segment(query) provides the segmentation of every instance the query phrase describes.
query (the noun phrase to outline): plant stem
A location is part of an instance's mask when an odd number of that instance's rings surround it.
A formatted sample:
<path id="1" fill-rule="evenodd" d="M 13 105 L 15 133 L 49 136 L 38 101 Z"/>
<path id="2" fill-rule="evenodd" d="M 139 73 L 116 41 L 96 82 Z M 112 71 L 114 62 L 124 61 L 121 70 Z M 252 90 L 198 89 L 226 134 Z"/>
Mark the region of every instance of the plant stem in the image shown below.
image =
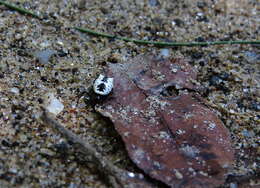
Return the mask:
<path id="1" fill-rule="evenodd" d="M 79 27 L 75 27 L 73 28 L 81 32 L 90 34 L 96 36 L 101 37 L 112 38 L 122 40 L 128 42 L 134 42 L 134 43 L 146 45 L 149 44 L 157 46 L 165 47 L 178 46 L 198 46 L 217 45 L 221 45 L 230 44 L 228 45 L 235 44 L 260 44 L 260 42 L 259 40 L 255 41 L 224 41 L 206 42 L 162 42 L 143 40 L 139 40 L 125 37 L 117 36 L 105 33 L 97 32 L 93 30 L 83 28 Z"/>
<path id="2" fill-rule="evenodd" d="M 40 16 L 33 12 L 28 10 L 14 5 L 4 1 L 0 0 L 0 5 L 3 5 L 10 9 L 17 11 L 22 14 L 30 15 L 31 16 L 36 18 L 41 19 Z"/>
<path id="3" fill-rule="evenodd" d="M 83 28 L 79 27 L 73 27 L 77 30 L 81 32 L 90 34 L 95 36 L 100 37 L 112 38 L 125 41 L 128 42 L 133 42 L 137 44 L 146 45 L 152 45 L 162 47 L 184 46 L 199 46 L 218 45 L 224 45 L 229 44 L 227 45 L 238 44 L 260 44 L 260 40 L 252 41 L 242 41 L 244 40 L 238 41 L 225 41 L 205 42 L 163 42 L 155 41 L 141 40 L 130 38 L 118 36 L 113 35 L 105 33 L 97 32 L 93 30 Z M 41 17 L 35 13 L 29 10 L 16 6 L 5 1 L 0 0 L 0 5 L 2 5 L 6 6 L 6 7 L 19 12 L 23 14 L 29 15 L 36 18 L 41 19 Z"/>

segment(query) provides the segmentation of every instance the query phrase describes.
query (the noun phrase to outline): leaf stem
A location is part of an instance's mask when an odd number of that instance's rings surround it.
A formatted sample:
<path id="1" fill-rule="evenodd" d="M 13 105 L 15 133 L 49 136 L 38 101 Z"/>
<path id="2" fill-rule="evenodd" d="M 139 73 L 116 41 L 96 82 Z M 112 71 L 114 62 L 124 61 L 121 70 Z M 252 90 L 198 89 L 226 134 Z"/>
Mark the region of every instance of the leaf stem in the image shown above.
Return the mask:
<path id="1" fill-rule="evenodd" d="M 259 40 L 253 41 L 246 41 L 242 40 L 234 41 L 223 41 L 205 42 L 163 42 L 155 41 L 141 40 L 130 38 L 113 35 L 105 33 L 97 32 L 93 30 L 83 28 L 79 27 L 75 27 L 73 28 L 81 32 L 90 34 L 95 36 L 100 37 L 112 38 L 122 40 L 128 42 L 134 42 L 134 43 L 146 45 L 149 44 L 157 46 L 165 47 L 178 46 L 198 46 L 217 45 L 221 45 L 230 44 L 228 45 L 237 44 L 260 44 L 260 42 Z"/>
<path id="2" fill-rule="evenodd" d="M 40 16 L 35 13 L 31 11 L 17 6 L 12 4 L 5 1 L 0 0 L 0 5 L 3 5 L 10 9 L 17 11 L 22 14 L 30 15 L 31 16 L 36 18 L 41 19 Z"/>

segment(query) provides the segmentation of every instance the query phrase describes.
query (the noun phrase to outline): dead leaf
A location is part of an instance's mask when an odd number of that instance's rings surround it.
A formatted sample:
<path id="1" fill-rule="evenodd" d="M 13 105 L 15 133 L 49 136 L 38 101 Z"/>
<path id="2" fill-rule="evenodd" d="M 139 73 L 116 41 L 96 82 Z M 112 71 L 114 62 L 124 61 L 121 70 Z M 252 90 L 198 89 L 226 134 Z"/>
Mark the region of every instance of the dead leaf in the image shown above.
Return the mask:
<path id="1" fill-rule="evenodd" d="M 116 129 L 123 139 L 130 157 L 136 164 L 140 168 L 147 174 L 153 178 L 159 180 L 172 187 L 190 187 L 194 188 L 199 187 L 215 187 L 223 183 L 225 179 L 225 175 L 229 167 L 231 167 L 234 157 L 234 152 L 231 146 L 229 132 L 213 111 L 208 108 L 203 102 L 202 98 L 194 91 L 196 88 L 192 81 L 196 79 L 196 71 L 185 61 L 181 59 L 155 60 L 153 57 L 139 56 L 130 61 L 123 64 L 109 64 L 107 75 L 114 78 L 114 86 L 113 93 L 102 105 L 96 106 L 96 110 L 105 116 L 109 117 L 114 124 Z"/>

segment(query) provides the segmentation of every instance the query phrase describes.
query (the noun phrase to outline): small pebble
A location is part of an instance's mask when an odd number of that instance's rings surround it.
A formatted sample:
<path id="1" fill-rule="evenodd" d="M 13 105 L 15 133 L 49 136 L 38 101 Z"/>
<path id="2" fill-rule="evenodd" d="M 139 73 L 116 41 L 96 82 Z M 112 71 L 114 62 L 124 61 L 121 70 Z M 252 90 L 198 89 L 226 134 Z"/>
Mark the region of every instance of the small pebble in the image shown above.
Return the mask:
<path id="1" fill-rule="evenodd" d="M 166 58 L 170 56 L 170 52 L 169 49 L 161 49 L 160 52 L 159 56 L 163 58 Z"/>
<path id="2" fill-rule="evenodd" d="M 238 187 L 236 183 L 230 183 L 230 188 L 237 188 Z"/>
<path id="3" fill-rule="evenodd" d="M 55 97 L 53 93 L 48 93 L 50 94 L 47 94 L 48 99 L 47 100 L 47 104 L 46 109 L 50 112 L 56 115 L 60 113 L 64 108 L 64 105 L 56 98 Z"/>
<path id="4" fill-rule="evenodd" d="M 19 94 L 19 89 L 15 87 L 13 88 L 11 88 L 10 91 L 15 94 Z"/>
<path id="5" fill-rule="evenodd" d="M 251 138 L 249 137 L 254 137 L 255 135 L 253 131 L 243 130 L 242 132 L 243 136 L 247 137 Z"/>
<path id="6" fill-rule="evenodd" d="M 197 21 L 202 22 L 203 21 L 204 22 L 208 22 L 208 20 L 206 16 L 205 17 L 204 13 L 200 12 L 198 14 L 197 12 L 196 19 Z"/>
<path id="7" fill-rule="evenodd" d="M 129 172 L 128 175 L 129 177 L 134 178 L 135 176 L 135 174 L 131 172 Z"/>
<path id="8" fill-rule="evenodd" d="M 172 26 L 173 26 L 177 25 L 175 26 L 180 27 L 184 25 L 184 23 L 181 19 L 177 18 L 172 21 Z"/>
<path id="9" fill-rule="evenodd" d="M 12 147 L 13 144 L 9 141 L 5 139 L 3 139 L 1 143 L 4 147 Z"/>
<path id="10" fill-rule="evenodd" d="M 183 176 L 178 170 L 174 170 L 176 178 L 178 179 L 182 179 L 183 177 Z"/>
<path id="11" fill-rule="evenodd" d="M 252 109 L 253 109 L 257 111 L 260 111 L 260 103 L 254 102 L 253 101 L 251 105 Z"/>
<path id="12" fill-rule="evenodd" d="M 219 77 L 214 75 L 214 76 L 211 77 L 209 81 L 210 85 L 217 86 L 221 84 L 222 83 L 222 79 Z"/>
<path id="13" fill-rule="evenodd" d="M 205 8 L 207 5 L 207 3 L 205 2 L 197 2 L 197 7 L 201 9 Z"/>
<path id="14" fill-rule="evenodd" d="M 48 63 L 50 58 L 51 58 L 51 56 L 57 53 L 55 50 L 47 49 L 46 50 L 38 51 L 32 54 L 39 60 L 39 62 L 42 64 L 46 64 Z"/>
<path id="15" fill-rule="evenodd" d="M 205 42 L 206 40 L 202 37 L 200 36 L 196 38 L 195 41 L 200 42 Z"/>
<path id="16" fill-rule="evenodd" d="M 199 59 L 203 57 L 204 56 L 203 52 L 196 52 L 192 53 L 191 57 L 194 59 Z"/>
<path id="17" fill-rule="evenodd" d="M 244 53 L 244 56 L 249 63 L 255 63 L 260 62 L 260 54 L 255 53 L 255 52 L 248 51 Z"/>
<path id="18" fill-rule="evenodd" d="M 15 168 L 10 168 L 9 171 L 10 172 L 14 174 L 15 174 L 19 171 Z"/>
<path id="19" fill-rule="evenodd" d="M 41 154 L 48 156 L 54 156 L 55 154 L 55 152 L 54 152 L 49 149 L 45 148 L 41 148 L 40 151 Z"/>
<path id="20" fill-rule="evenodd" d="M 150 0 L 148 1 L 150 6 L 155 6 L 159 5 L 159 4 L 158 0 Z"/>
<path id="21" fill-rule="evenodd" d="M 219 77 L 224 80 L 228 80 L 230 76 L 228 73 L 224 72 L 220 74 Z"/>

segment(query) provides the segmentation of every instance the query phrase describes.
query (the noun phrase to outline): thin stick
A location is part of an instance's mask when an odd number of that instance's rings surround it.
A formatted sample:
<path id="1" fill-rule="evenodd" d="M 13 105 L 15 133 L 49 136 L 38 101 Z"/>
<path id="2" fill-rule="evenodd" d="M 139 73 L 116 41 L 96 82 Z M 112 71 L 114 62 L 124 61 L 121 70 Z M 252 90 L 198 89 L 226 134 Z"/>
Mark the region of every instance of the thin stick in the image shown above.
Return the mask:
<path id="1" fill-rule="evenodd" d="M 97 168 L 102 175 L 107 178 L 110 184 L 114 187 L 154 187 L 149 183 L 143 178 L 140 178 L 138 174 L 135 174 L 135 177 L 129 177 L 129 171 L 121 169 L 117 167 L 107 159 L 92 146 L 86 141 L 82 139 L 72 132 L 64 127 L 64 126 L 57 121 L 43 108 L 42 109 L 41 119 L 43 123 L 51 127 L 56 130 L 64 137 L 72 143 L 72 145 L 75 149 L 84 154 L 88 161 L 95 164 Z"/>
<path id="2" fill-rule="evenodd" d="M 147 45 L 147 44 L 164 47 L 183 46 L 198 46 L 217 45 L 224 45 L 229 44 L 227 45 L 238 44 L 260 44 L 260 42 L 259 40 L 255 41 L 224 41 L 206 42 L 162 42 L 143 40 L 139 40 L 125 37 L 117 36 L 105 33 L 97 32 L 93 30 L 88 29 L 79 27 L 75 27 L 73 28 L 81 32 L 90 34 L 95 36 L 100 37 L 112 38 L 122 40 L 128 42 L 133 42 L 138 44 Z"/>
<path id="3" fill-rule="evenodd" d="M 0 0 L 0 5 L 3 5 L 10 9 L 17 11 L 22 14 L 29 15 L 36 18 L 41 19 L 40 16 L 33 12 L 23 8 L 17 6 L 7 2 Z"/>

